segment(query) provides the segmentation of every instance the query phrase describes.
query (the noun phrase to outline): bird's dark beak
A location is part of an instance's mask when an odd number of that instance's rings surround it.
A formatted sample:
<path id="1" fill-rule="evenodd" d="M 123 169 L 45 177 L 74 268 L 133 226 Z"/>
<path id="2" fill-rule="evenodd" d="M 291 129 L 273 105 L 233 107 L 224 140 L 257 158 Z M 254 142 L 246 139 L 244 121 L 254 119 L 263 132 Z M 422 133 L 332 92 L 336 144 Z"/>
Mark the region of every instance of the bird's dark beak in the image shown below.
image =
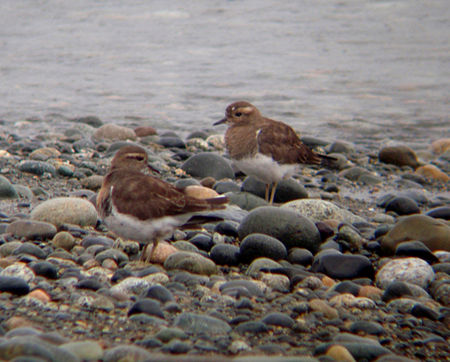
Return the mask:
<path id="1" fill-rule="evenodd" d="M 226 117 L 214 123 L 213 126 L 215 126 L 221 124 L 226 123 L 227 119 Z"/>
<path id="2" fill-rule="evenodd" d="M 155 173 L 160 174 L 160 171 L 151 165 L 152 164 L 147 163 L 147 166 L 149 170 Z"/>

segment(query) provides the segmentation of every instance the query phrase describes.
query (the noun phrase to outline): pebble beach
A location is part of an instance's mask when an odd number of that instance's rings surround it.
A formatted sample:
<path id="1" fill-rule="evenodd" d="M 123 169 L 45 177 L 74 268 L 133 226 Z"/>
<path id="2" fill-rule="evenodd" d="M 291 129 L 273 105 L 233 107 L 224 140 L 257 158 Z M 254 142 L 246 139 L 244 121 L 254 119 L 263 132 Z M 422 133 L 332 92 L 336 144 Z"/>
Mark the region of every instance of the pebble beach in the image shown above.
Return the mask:
<path id="1" fill-rule="evenodd" d="M 194 129 L 187 135 L 164 131 L 129 120 L 117 125 L 93 116 L 69 119 L 61 116 L 57 119 L 30 119 L 13 123 L 0 121 L 0 359 L 19 361 L 338 361 L 441 361 L 449 359 L 450 289 L 450 194 L 449 190 L 450 138 L 431 139 L 416 150 L 394 140 L 374 148 L 346 140 L 303 137 L 304 143 L 337 159 L 329 168 L 306 166 L 291 179 L 281 182 L 272 207 L 264 201 L 264 185 L 234 169 L 224 150 L 223 128 Z M 195 226 L 179 228 L 167 243 L 162 243 L 150 264 L 139 261 L 142 248 L 136 241 L 119 239 L 99 221 L 95 205 L 96 196 L 114 152 L 129 142 L 146 148 L 152 166 L 160 172 L 159 177 L 202 198 L 225 193 L 230 201 L 226 209 L 202 214 Z"/>

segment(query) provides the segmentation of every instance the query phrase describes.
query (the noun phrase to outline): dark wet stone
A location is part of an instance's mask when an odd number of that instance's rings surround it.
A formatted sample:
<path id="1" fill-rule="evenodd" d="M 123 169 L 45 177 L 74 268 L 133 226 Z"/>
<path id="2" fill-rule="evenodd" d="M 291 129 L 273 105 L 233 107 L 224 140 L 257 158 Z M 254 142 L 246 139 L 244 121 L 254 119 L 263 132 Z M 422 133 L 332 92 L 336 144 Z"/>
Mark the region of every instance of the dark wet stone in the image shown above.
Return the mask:
<path id="1" fill-rule="evenodd" d="M 235 306 L 236 308 L 241 309 L 248 309 L 250 310 L 254 308 L 254 306 L 252 302 L 249 298 L 245 297 L 243 297 L 236 301 Z"/>
<path id="2" fill-rule="evenodd" d="M 283 243 L 275 238 L 268 235 L 256 233 L 253 233 L 246 236 L 242 241 L 240 245 L 240 259 L 244 262 L 248 263 L 260 257 L 266 257 L 275 260 L 286 259 L 287 255 L 287 250 Z"/>
<path id="3" fill-rule="evenodd" d="M 87 124 L 93 127 L 97 128 L 103 125 L 103 123 L 100 118 L 99 118 L 96 116 L 81 116 L 83 117 L 78 117 L 70 119 L 69 121 L 77 123 L 82 123 Z"/>
<path id="4" fill-rule="evenodd" d="M 192 347 L 189 343 L 177 340 L 171 340 L 167 345 L 163 346 L 162 351 L 174 354 L 181 354 L 188 353 L 192 348 Z"/>
<path id="5" fill-rule="evenodd" d="M 374 276 L 374 269 L 371 262 L 367 257 L 360 255 L 354 255 L 335 253 L 330 254 L 326 254 L 316 257 L 311 268 L 312 271 L 318 273 L 324 273 L 332 278 L 341 279 L 349 279 L 367 277 L 372 279 Z"/>
<path id="6" fill-rule="evenodd" d="M 266 355 L 285 355 L 286 353 L 286 348 L 281 345 L 273 343 L 269 344 L 258 346 L 257 349 Z M 275 358 L 273 362 L 277 362 Z"/>
<path id="7" fill-rule="evenodd" d="M 387 208 L 386 207 L 390 201 L 391 201 L 397 196 L 396 194 L 388 193 L 381 196 L 376 199 L 376 205 L 383 208 Z"/>
<path id="8" fill-rule="evenodd" d="M 316 226 L 319 231 L 321 238 L 322 241 L 324 241 L 330 237 L 334 235 L 334 231 L 327 223 L 320 221 L 319 221 L 315 223 Z"/>
<path id="9" fill-rule="evenodd" d="M 149 288 L 145 296 L 147 298 L 155 299 L 164 304 L 165 303 L 175 300 L 174 299 L 172 292 L 170 291 L 165 287 L 161 285 L 154 285 L 150 287 Z"/>
<path id="10" fill-rule="evenodd" d="M 374 237 L 377 238 L 378 238 L 386 234 L 391 230 L 392 226 L 393 225 L 386 224 L 382 224 L 377 227 L 374 232 Z"/>
<path id="11" fill-rule="evenodd" d="M 155 334 L 156 338 L 164 343 L 166 343 L 174 339 L 178 339 L 183 340 L 188 338 L 188 335 L 182 330 L 178 328 L 164 328 Z"/>
<path id="12" fill-rule="evenodd" d="M 247 192 L 230 192 L 225 194 L 229 198 L 229 203 L 239 206 L 241 209 L 250 211 L 258 207 L 268 205 L 268 202 L 261 198 L 251 193 Z"/>
<path id="13" fill-rule="evenodd" d="M 276 312 L 272 312 L 265 316 L 261 321 L 267 325 L 272 325 L 290 328 L 294 325 L 295 321 L 289 316 L 283 313 Z"/>
<path id="14" fill-rule="evenodd" d="M 152 349 L 159 348 L 163 346 L 163 343 L 159 340 L 157 338 L 149 337 L 151 338 L 146 338 L 140 341 L 137 341 L 136 344 L 137 345 L 142 347 L 146 349 Z"/>
<path id="15" fill-rule="evenodd" d="M 201 250 L 208 251 L 211 249 L 214 244 L 211 236 L 201 233 L 199 233 L 189 239 L 189 242 L 196 246 L 197 248 Z"/>
<path id="16" fill-rule="evenodd" d="M 248 235 L 254 233 L 260 233 L 269 235 L 279 240 L 289 249 L 293 247 L 298 247 L 305 248 L 313 252 L 317 251 L 321 241 L 319 232 L 313 222 L 307 218 L 302 216 L 295 212 L 290 210 L 271 206 L 256 208 L 250 212 L 241 223 L 238 230 L 239 237 L 242 241 Z"/>
<path id="17" fill-rule="evenodd" d="M 96 254 L 95 259 L 97 261 L 100 263 L 107 259 L 111 259 L 117 262 L 117 264 L 121 264 L 123 262 L 127 262 L 129 259 L 127 255 L 122 251 L 117 249 L 108 249 Z"/>
<path id="18" fill-rule="evenodd" d="M 226 335 L 231 331 L 231 327 L 224 321 L 220 319 L 213 317 L 205 315 L 192 313 L 182 313 L 175 319 L 174 326 L 180 328 L 187 333 L 196 335 L 203 334 L 208 336 L 215 335 Z"/>
<path id="19" fill-rule="evenodd" d="M 111 348 L 105 351 L 102 361 L 107 362 L 132 361 L 151 361 L 152 357 L 152 354 L 143 348 L 132 345 L 120 345 L 113 348 Z"/>
<path id="20" fill-rule="evenodd" d="M 407 215 L 420 213 L 420 210 L 416 202 L 410 198 L 406 197 L 396 197 L 387 203 L 386 208 L 386 212 L 391 211 L 395 212 L 398 215 Z"/>
<path id="21" fill-rule="evenodd" d="M 184 141 L 178 137 L 162 137 L 156 142 L 160 145 L 167 148 L 186 148 L 186 145 Z"/>
<path id="22" fill-rule="evenodd" d="M 351 181 L 359 181 L 360 178 L 364 175 L 368 174 L 369 172 L 364 168 L 357 166 L 355 166 L 344 170 L 339 173 L 340 176 L 345 178 Z"/>
<path id="23" fill-rule="evenodd" d="M 307 198 L 308 196 L 306 189 L 299 183 L 293 179 L 279 181 L 276 191 L 275 195 L 274 202 L 281 203 L 287 202 L 292 200 L 299 199 Z M 264 199 L 265 195 L 266 185 L 252 176 L 248 176 L 242 184 L 241 189 L 244 192 L 248 192 L 258 196 Z"/>
<path id="24" fill-rule="evenodd" d="M 199 181 L 193 178 L 183 178 L 185 179 L 180 179 L 175 182 L 174 185 L 175 187 L 179 189 L 183 189 L 189 186 L 196 185 L 201 185 Z"/>
<path id="25" fill-rule="evenodd" d="M 426 192 L 426 191 L 419 186 L 419 188 L 411 188 L 404 190 L 400 191 L 400 192 L 395 194 L 395 196 L 406 197 L 411 199 L 415 201 L 419 206 L 428 204 L 429 202 Z"/>
<path id="26" fill-rule="evenodd" d="M 0 292 L 7 292 L 16 295 L 25 295 L 29 293 L 30 289 L 30 288 L 27 282 L 21 278 L 17 277 L 8 276 L 4 276 L 0 275 Z"/>
<path id="27" fill-rule="evenodd" d="M 135 302 L 128 312 L 128 316 L 135 314 L 145 313 L 146 314 L 156 316 L 160 318 L 164 319 L 164 315 L 159 302 L 153 299 L 148 298 L 144 298 Z"/>
<path id="28" fill-rule="evenodd" d="M 417 159 L 416 155 L 412 149 L 406 146 L 402 145 L 397 145 L 395 146 L 388 146 L 381 149 L 378 155 L 379 160 L 384 163 L 391 164 L 402 167 L 403 166 L 410 166 L 416 169 L 420 164 Z"/>
<path id="29" fill-rule="evenodd" d="M 238 231 L 239 223 L 230 221 L 224 221 L 217 223 L 214 229 L 214 231 L 220 233 L 220 234 L 235 237 L 239 236 L 238 235 Z"/>
<path id="30" fill-rule="evenodd" d="M 442 263 L 437 263 L 432 266 L 433 269 L 435 273 L 441 272 L 450 275 L 450 262 L 446 262 Z"/>
<path id="31" fill-rule="evenodd" d="M 2 356 L 2 360 L 11 360 L 16 361 L 23 357 L 27 361 L 47 361 L 56 362 L 60 361 L 71 362 L 80 362 L 79 358 L 70 352 L 46 342 L 39 338 L 31 336 L 26 336 L 24 337 L 16 337 L 9 339 L 0 342 L 0 356 Z"/>
<path id="32" fill-rule="evenodd" d="M 76 283 L 75 286 L 76 287 L 80 289 L 87 289 L 95 291 L 105 286 L 95 277 L 91 277 L 89 278 L 83 279 Z"/>
<path id="33" fill-rule="evenodd" d="M 113 247 L 114 242 L 115 241 L 111 239 L 106 237 L 98 236 L 86 236 L 81 242 L 81 247 L 82 245 L 85 249 L 92 245 L 102 245 L 108 247 Z"/>
<path id="34" fill-rule="evenodd" d="M 440 318 L 440 314 L 432 309 L 420 303 L 416 303 L 413 307 L 410 312 L 412 315 L 418 318 L 428 318 L 435 321 L 439 319 Z"/>
<path id="35" fill-rule="evenodd" d="M 216 192 L 220 194 L 224 194 L 230 192 L 239 192 L 241 188 L 239 185 L 232 181 L 219 181 L 214 184 L 213 188 Z"/>
<path id="36" fill-rule="evenodd" d="M 421 258 L 431 264 L 439 261 L 439 259 L 431 252 L 429 248 L 424 245 L 421 241 L 406 241 L 401 243 L 397 245 L 395 252 L 395 256 L 408 256 Z"/>
<path id="37" fill-rule="evenodd" d="M 341 294 L 349 293 L 355 296 L 358 296 L 361 286 L 351 281 L 343 281 L 333 286 L 332 289 L 333 290 Z"/>
<path id="38" fill-rule="evenodd" d="M 300 138 L 302 142 L 311 148 L 328 146 L 327 145 L 331 142 L 322 139 L 310 136 L 301 136 Z"/>
<path id="39" fill-rule="evenodd" d="M 45 240 L 51 238 L 55 235 L 57 231 L 56 227 L 52 224 L 46 222 L 30 220 L 18 220 L 11 223 L 7 228 L 7 232 L 12 234 L 19 238 L 23 237 L 27 239 L 32 239 Z"/>
<path id="40" fill-rule="evenodd" d="M 303 265 L 306 266 L 312 264 L 314 257 L 312 253 L 308 250 L 304 248 L 293 248 L 289 250 L 289 253 L 287 259 L 290 263 Z"/>
<path id="41" fill-rule="evenodd" d="M 324 354 L 330 347 L 337 344 L 345 347 L 357 361 L 373 361 L 378 357 L 387 354 L 391 354 L 390 350 L 387 349 L 379 345 L 372 344 L 360 342 L 342 342 L 338 341 L 340 342 L 336 342 L 321 344 L 315 348 L 314 355 Z"/>
<path id="42" fill-rule="evenodd" d="M 73 150 L 78 153 L 80 153 L 84 151 L 85 150 L 91 150 L 95 148 L 95 145 L 91 140 L 87 139 L 83 139 L 75 141 L 72 145 L 73 149 Z"/>
<path id="43" fill-rule="evenodd" d="M 382 325 L 376 322 L 368 321 L 356 321 L 351 324 L 349 328 L 349 332 L 356 334 L 361 333 L 373 335 L 382 335 L 386 333 L 386 331 Z"/>
<path id="44" fill-rule="evenodd" d="M 238 325 L 235 329 L 239 334 L 247 334 L 257 335 L 263 333 L 267 333 L 269 330 L 266 324 L 262 322 L 258 321 L 247 321 L 249 322 L 244 322 Z"/>
<path id="45" fill-rule="evenodd" d="M 234 179 L 234 173 L 228 161 L 221 156 L 210 152 L 202 152 L 191 157 L 180 167 L 193 177 L 202 178 L 210 176 L 217 180 L 220 180 L 226 178 Z"/>
<path id="46" fill-rule="evenodd" d="M 330 239 L 328 239 L 328 240 L 321 244 L 319 250 L 321 251 L 328 250 L 341 251 L 343 250 L 341 244 L 340 244 L 334 240 Z"/>
<path id="47" fill-rule="evenodd" d="M 174 282 L 167 286 L 170 291 L 174 289 L 182 291 L 186 291 L 184 286 L 188 286 L 204 285 L 209 282 L 209 278 L 205 276 L 193 274 L 185 271 L 177 272 L 170 278 Z"/>
<path id="48" fill-rule="evenodd" d="M 3 176 L 0 175 L 0 199 L 13 199 L 18 198 L 18 194 L 13 186 L 8 179 Z"/>
<path id="49" fill-rule="evenodd" d="M 323 190 L 330 193 L 338 193 L 340 189 L 339 188 L 336 184 L 332 183 L 329 183 L 324 186 Z"/>
<path id="50" fill-rule="evenodd" d="M 245 289 L 248 293 L 247 297 L 248 296 L 253 297 L 262 297 L 263 293 L 256 283 L 253 282 L 249 280 L 234 280 L 226 282 L 224 284 L 220 285 L 219 290 L 220 290 L 222 294 L 227 294 L 227 291 L 239 288 Z"/>
<path id="51" fill-rule="evenodd" d="M 209 136 L 207 132 L 201 131 L 194 131 L 188 135 L 186 139 L 189 139 L 198 138 L 206 140 L 208 137 Z"/>
<path id="52" fill-rule="evenodd" d="M 29 242 L 25 242 L 18 248 L 14 250 L 13 255 L 27 254 L 32 255 L 39 259 L 45 259 L 46 255 L 46 253 L 38 246 L 34 244 Z"/>
<path id="53" fill-rule="evenodd" d="M 34 272 L 37 275 L 45 277 L 49 279 L 57 279 L 58 275 L 58 270 L 57 266 L 52 263 L 45 261 L 38 261 L 36 262 L 30 263 L 29 266 Z"/>
<path id="54" fill-rule="evenodd" d="M 343 141 L 335 141 L 329 146 L 328 153 L 340 153 L 347 154 L 355 152 L 355 147 L 353 144 Z"/>
<path id="55" fill-rule="evenodd" d="M 438 218 L 446 220 L 450 220 L 450 207 L 446 206 L 442 206 L 442 207 L 433 208 L 433 209 L 427 211 L 426 214 L 426 215 L 434 218 Z"/>
<path id="56" fill-rule="evenodd" d="M 218 265 L 227 265 L 231 266 L 239 264 L 240 256 L 240 250 L 238 246 L 227 244 L 219 244 L 214 246 L 211 250 L 210 255 L 211 259 Z"/>
<path id="57" fill-rule="evenodd" d="M 358 182 L 365 185 L 375 185 L 380 184 L 383 180 L 381 177 L 368 173 L 364 174 L 363 174 L 358 178 Z"/>
<path id="58" fill-rule="evenodd" d="M 410 287 L 409 287 L 407 283 L 400 281 L 394 281 L 391 283 L 386 287 L 382 297 L 383 301 L 388 302 L 394 299 L 400 298 L 404 296 L 411 296 L 414 294 Z"/>
<path id="59" fill-rule="evenodd" d="M 37 161 L 29 160 L 27 161 L 23 161 L 19 164 L 18 169 L 23 172 L 34 174 L 40 176 L 44 175 L 44 173 L 48 173 L 54 176 L 56 175 L 56 170 L 54 166 L 47 162 L 41 161 Z"/>
<path id="60" fill-rule="evenodd" d="M 163 269 L 161 266 L 157 265 L 151 265 L 135 271 L 134 273 L 137 277 L 141 278 L 151 274 L 159 273 L 163 271 Z"/>

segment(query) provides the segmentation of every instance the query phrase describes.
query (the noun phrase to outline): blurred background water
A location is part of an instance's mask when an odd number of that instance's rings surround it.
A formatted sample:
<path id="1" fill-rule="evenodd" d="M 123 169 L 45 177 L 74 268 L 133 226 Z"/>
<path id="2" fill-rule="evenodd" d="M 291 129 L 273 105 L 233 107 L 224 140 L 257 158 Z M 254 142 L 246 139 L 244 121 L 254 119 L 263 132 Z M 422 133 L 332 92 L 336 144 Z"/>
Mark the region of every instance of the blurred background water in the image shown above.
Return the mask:
<path id="1" fill-rule="evenodd" d="M 123 0 L 98 1 L 90 0 L 2 0 L 0 6 L 0 119 L 12 123 L 32 117 L 46 119 L 95 115 L 107 123 L 152 125 L 159 130 L 171 129 L 184 134 L 194 129 L 210 129 L 213 122 L 223 117 L 225 107 L 231 102 L 243 99 L 254 103 L 265 116 L 285 121 L 304 134 L 329 139 L 341 139 L 368 145 L 391 139 L 409 143 L 426 143 L 449 134 L 450 46 L 450 7 L 447 0 L 310 0 L 288 1 L 266 0 L 237 0 L 153 1 Z"/>

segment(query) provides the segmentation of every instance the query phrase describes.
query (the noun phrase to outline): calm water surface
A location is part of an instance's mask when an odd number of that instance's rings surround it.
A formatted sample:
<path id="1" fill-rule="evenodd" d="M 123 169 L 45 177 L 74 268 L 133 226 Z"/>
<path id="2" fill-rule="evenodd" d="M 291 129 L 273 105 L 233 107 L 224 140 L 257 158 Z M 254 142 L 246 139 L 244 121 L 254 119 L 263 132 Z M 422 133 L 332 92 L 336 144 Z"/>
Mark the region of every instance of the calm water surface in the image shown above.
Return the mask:
<path id="1" fill-rule="evenodd" d="M 205 0 L 187 1 L 2 0 L 0 7 L 0 118 L 12 123 L 31 117 L 47 119 L 91 115 L 120 124 L 143 124 L 186 133 L 194 129 L 209 129 L 214 121 L 222 118 L 225 107 L 232 101 L 243 99 L 251 101 L 267 116 L 287 122 L 304 134 L 331 139 L 337 138 L 368 145 L 392 139 L 412 144 L 426 143 L 449 134 L 450 46 L 449 42 L 450 12 L 447 0 L 397 0 L 385 1 L 363 0 L 313 0 L 291 1 L 261 0 L 223 1 Z"/>

